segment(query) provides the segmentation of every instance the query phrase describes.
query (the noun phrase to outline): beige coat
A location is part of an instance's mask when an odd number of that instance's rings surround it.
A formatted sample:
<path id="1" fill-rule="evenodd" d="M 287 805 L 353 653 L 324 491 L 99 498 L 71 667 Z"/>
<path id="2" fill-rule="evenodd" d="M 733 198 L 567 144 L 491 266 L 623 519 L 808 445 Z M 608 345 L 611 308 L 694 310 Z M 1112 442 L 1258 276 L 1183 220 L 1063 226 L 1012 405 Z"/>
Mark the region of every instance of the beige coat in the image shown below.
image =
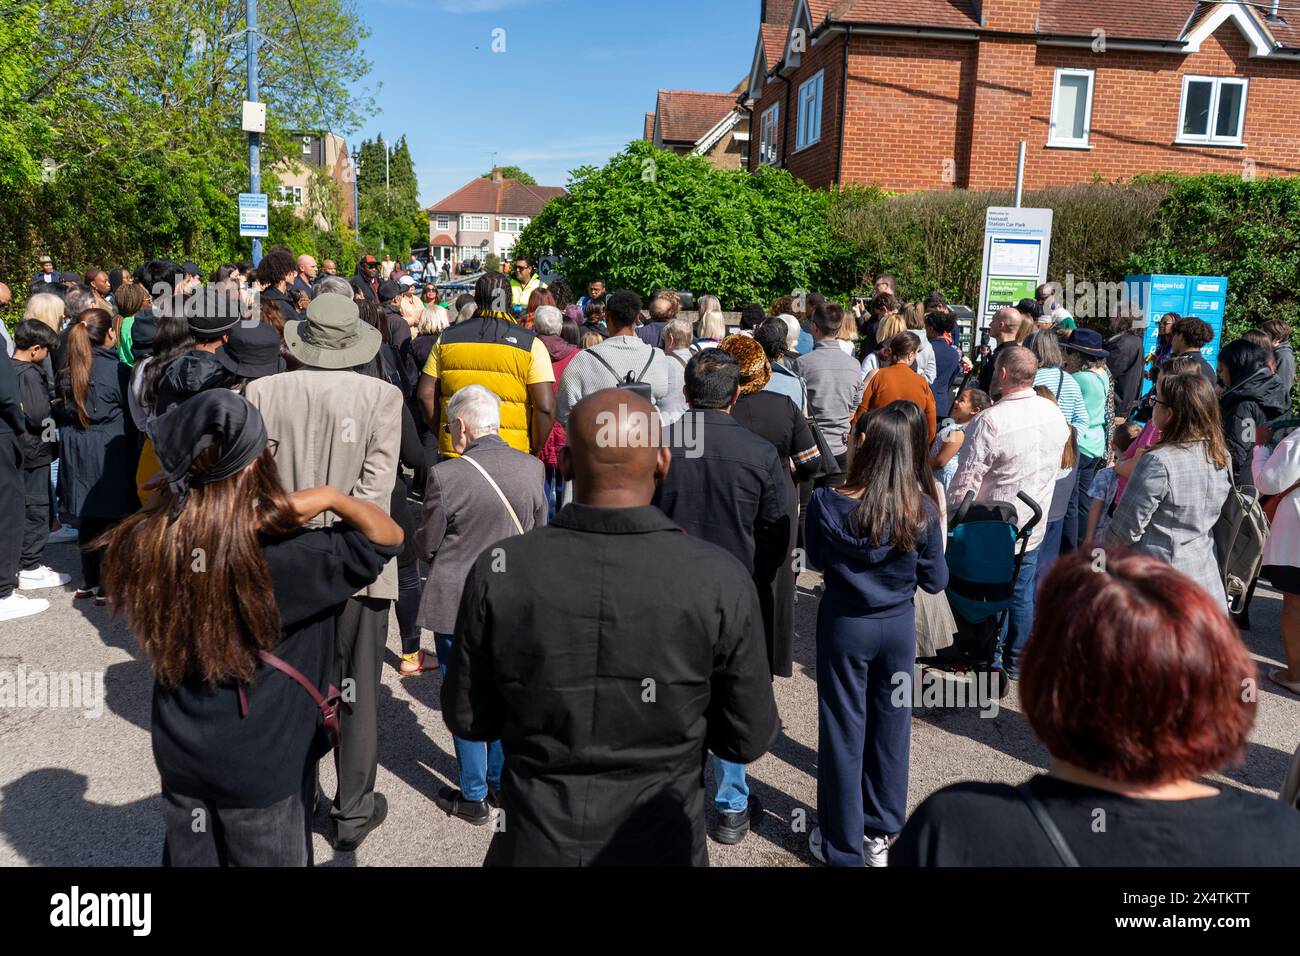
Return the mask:
<path id="1" fill-rule="evenodd" d="M 275 460 L 282 481 L 289 492 L 330 485 L 343 493 L 376 504 L 388 514 L 399 462 L 403 398 L 399 390 L 386 382 L 347 370 L 337 371 L 308 368 L 293 372 L 277 374 L 251 382 L 244 395 L 263 415 L 269 438 L 279 442 Z M 389 560 L 377 581 L 358 595 L 383 599 L 397 599 L 397 577 L 395 561 Z M 311 527 L 327 526 L 338 519 L 328 512 L 309 523 Z"/>

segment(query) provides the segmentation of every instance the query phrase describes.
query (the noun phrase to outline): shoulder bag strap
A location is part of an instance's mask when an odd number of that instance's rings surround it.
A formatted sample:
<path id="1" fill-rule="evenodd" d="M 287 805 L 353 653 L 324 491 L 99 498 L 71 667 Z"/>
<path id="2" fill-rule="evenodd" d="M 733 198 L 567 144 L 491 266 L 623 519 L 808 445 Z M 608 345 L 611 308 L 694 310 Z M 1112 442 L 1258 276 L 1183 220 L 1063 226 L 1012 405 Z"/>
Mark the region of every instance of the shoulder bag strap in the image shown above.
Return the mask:
<path id="1" fill-rule="evenodd" d="M 1063 835 L 1048 813 L 1045 807 L 1032 791 L 1031 785 L 1027 782 L 1017 786 L 1017 792 L 1024 801 L 1051 844 L 1059 859 L 1062 866 L 1079 869 L 1080 863 L 1070 848 Z"/>
<path id="2" fill-rule="evenodd" d="M 653 363 L 657 353 L 659 352 L 659 348 L 652 348 L 648 360 L 635 381 L 639 384 L 644 384 L 644 376 Z"/>
<path id="3" fill-rule="evenodd" d="M 468 462 L 478 471 L 491 486 L 505 507 L 510 516 L 518 534 L 525 534 L 524 529 L 513 507 L 498 484 L 484 468 L 471 457 L 462 455 L 461 460 Z"/>
<path id="4" fill-rule="evenodd" d="M 257 653 L 261 660 L 268 665 L 280 671 L 302 687 L 312 698 L 318 706 L 326 705 L 326 699 L 315 685 L 298 670 L 278 657 L 266 651 L 262 650 Z"/>

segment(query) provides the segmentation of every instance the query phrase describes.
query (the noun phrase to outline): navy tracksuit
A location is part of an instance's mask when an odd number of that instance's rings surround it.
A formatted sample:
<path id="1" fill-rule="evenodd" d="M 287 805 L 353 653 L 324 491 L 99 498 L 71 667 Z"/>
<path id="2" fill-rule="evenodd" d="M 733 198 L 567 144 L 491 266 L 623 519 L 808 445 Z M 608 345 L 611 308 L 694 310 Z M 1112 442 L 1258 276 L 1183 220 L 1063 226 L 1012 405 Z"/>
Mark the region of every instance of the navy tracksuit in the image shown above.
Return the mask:
<path id="1" fill-rule="evenodd" d="M 916 550 L 901 553 L 890 544 L 871 547 L 851 530 L 849 518 L 859 503 L 829 487 L 815 491 L 808 512 L 806 540 L 809 565 L 824 572 L 825 592 L 819 609 L 816 641 L 819 718 L 818 769 L 818 819 L 828 864 L 863 867 L 865 860 L 863 837 L 892 835 L 901 831 L 906 818 L 912 687 L 915 664 L 915 614 L 913 599 L 917 586 L 935 594 L 947 586 L 948 572 L 943 552 L 943 531 L 936 508 Z M 906 674 L 906 684 L 895 678 Z"/>

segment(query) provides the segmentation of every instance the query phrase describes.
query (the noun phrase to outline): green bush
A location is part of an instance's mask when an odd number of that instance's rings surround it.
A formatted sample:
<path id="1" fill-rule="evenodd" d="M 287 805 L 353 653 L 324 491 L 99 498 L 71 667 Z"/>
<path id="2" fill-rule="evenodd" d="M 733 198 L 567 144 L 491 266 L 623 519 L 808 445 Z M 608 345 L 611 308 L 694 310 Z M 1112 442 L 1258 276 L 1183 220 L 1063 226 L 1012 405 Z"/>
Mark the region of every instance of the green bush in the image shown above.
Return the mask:
<path id="1" fill-rule="evenodd" d="M 737 309 L 752 301 L 766 302 L 799 289 L 847 292 L 850 248 L 829 229 L 830 193 L 811 189 L 785 172 L 764 167 L 755 174 L 718 170 L 703 158 L 662 151 L 645 142 L 636 142 L 602 168 L 588 167 L 574 171 L 569 194 L 551 201 L 520 236 L 515 250 L 535 258 L 552 253 L 564 257 L 564 272 L 571 286 L 579 289 L 596 276 L 605 279 L 611 289 L 626 288 L 645 294 L 661 287 L 718 295 L 725 308 Z"/>

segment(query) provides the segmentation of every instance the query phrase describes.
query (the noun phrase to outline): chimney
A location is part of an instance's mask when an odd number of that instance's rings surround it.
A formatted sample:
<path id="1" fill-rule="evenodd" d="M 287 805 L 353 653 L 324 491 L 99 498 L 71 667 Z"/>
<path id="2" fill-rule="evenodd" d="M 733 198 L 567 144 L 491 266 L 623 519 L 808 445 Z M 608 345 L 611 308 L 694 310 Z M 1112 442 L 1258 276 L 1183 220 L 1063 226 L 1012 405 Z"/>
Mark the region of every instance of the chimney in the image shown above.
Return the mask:
<path id="1" fill-rule="evenodd" d="M 503 177 L 502 172 L 499 167 L 494 167 L 492 171 L 491 182 L 499 184 L 503 182 Z"/>
<path id="2" fill-rule="evenodd" d="M 772 24 L 784 27 L 788 26 L 792 17 L 797 0 L 761 0 L 760 23 Z"/>
<path id="3" fill-rule="evenodd" d="M 979 0 L 978 9 L 982 24 L 987 30 L 1006 31 L 1031 34 L 1037 32 L 1037 22 L 1040 11 L 1040 0 Z"/>

